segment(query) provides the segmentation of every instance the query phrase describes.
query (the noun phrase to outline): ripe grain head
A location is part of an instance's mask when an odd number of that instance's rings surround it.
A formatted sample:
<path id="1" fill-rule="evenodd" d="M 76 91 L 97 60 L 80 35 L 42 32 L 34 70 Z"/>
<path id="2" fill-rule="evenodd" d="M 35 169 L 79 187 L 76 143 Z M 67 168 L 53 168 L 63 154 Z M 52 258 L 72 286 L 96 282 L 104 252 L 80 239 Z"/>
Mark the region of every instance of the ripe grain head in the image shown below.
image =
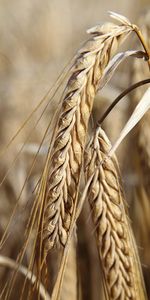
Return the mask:
<path id="1" fill-rule="evenodd" d="M 58 121 L 55 133 L 55 139 L 51 155 L 51 159 L 48 183 L 47 184 L 47 196 L 44 219 L 44 239 L 45 249 L 50 250 L 55 244 L 61 244 L 64 246 L 66 242 L 70 226 L 73 213 L 75 209 L 79 183 L 82 166 L 82 159 L 89 119 L 93 105 L 93 101 L 97 90 L 99 81 L 110 59 L 117 49 L 120 44 L 128 35 L 133 30 L 130 25 L 123 24 L 119 25 L 115 25 L 111 23 L 107 23 L 102 26 L 96 26 L 88 31 L 91 35 L 90 39 L 84 44 L 83 48 L 79 51 L 75 62 L 71 71 L 71 75 L 66 88 L 62 104 L 61 112 Z"/>
<path id="2" fill-rule="evenodd" d="M 92 180 L 87 195 L 91 207 L 94 225 L 95 225 L 97 242 L 100 259 L 106 287 L 106 291 L 109 299 L 146 299 L 141 273 L 138 261 L 137 251 L 133 240 L 132 233 L 127 214 L 127 209 L 120 184 L 120 177 L 118 171 L 118 165 L 116 157 L 109 158 L 108 155 L 111 145 L 106 135 L 102 129 L 98 128 L 93 138 L 90 142 L 86 149 L 85 166 L 85 171 L 88 180 L 92 175 Z"/>

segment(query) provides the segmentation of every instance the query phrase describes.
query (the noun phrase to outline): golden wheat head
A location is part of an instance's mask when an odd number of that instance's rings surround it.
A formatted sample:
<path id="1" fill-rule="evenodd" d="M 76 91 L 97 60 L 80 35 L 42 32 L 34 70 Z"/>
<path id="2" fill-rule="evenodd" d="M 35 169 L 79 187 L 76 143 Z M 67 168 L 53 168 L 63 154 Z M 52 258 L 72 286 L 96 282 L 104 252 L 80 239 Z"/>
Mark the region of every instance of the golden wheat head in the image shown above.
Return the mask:
<path id="1" fill-rule="evenodd" d="M 44 219 L 44 245 L 47 250 L 51 249 L 54 245 L 59 244 L 65 245 L 67 238 L 72 216 L 75 206 L 75 200 L 77 195 L 82 163 L 82 159 L 86 137 L 87 128 L 89 119 L 93 105 L 93 101 L 98 88 L 98 84 L 105 69 L 110 59 L 117 49 L 119 44 L 123 41 L 132 30 L 131 26 L 127 24 L 115 25 L 111 23 L 107 23 L 102 26 L 97 26 L 88 31 L 91 35 L 90 39 L 89 39 L 78 53 L 76 60 L 71 71 L 71 75 L 66 88 L 62 104 L 62 108 L 55 132 L 55 139 L 51 155 L 50 172 L 47 187 L 47 200 Z"/>
<path id="2" fill-rule="evenodd" d="M 107 156 L 111 147 L 110 143 L 104 131 L 100 128 L 98 128 L 94 137 L 90 142 L 86 149 L 85 169 L 87 178 L 88 179 L 93 175 L 87 195 L 92 210 L 93 220 L 96 230 L 96 234 L 98 249 L 107 293 L 110 300 L 119 299 L 145 299 L 145 295 L 142 288 L 142 282 L 140 269 L 137 262 L 138 260 L 135 245 L 132 237 L 132 233 L 127 215 L 127 211 L 122 191 L 120 185 L 120 181 L 118 173 L 118 165 L 115 157 L 111 158 Z"/>

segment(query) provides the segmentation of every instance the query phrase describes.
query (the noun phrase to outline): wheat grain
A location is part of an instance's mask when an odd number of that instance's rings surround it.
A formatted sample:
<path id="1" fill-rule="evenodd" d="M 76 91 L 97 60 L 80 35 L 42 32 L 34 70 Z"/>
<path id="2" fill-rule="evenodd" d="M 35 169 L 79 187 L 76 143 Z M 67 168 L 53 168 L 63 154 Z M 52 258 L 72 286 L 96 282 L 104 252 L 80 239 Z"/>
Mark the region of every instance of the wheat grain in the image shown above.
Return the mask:
<path id="1" fill-rule="evenodd" d="M 95 225 L 98 248 L 100 258 L 104 276 L 104 281 L 106 285 L 106 289 L 109 299 L 145 299 L 145 293 L 142 287 L 143 283 L 142 282 L 140 269 L 138 265 L 138 258 L 135 252 L 135 246 L 133 242 L 131 230 L 127 216 L 127 209 L 124 200 L 123 194 L 120 185 L 120 179 L 118 173 L 118 166 L 116 158 L 108 158 L 108 153 L 111 146 L 109 141 L 106 135 L 102 129 L 98 128 L 94 137 L 90 142 L 86 149 L 85 164 L 85 171 L 88 180 L 92 176 L 93 176 L 87 196 L 92 210 L 93 220 Z"/>
<path id="2" fill-rule="evenodd" d="M 91 35 L 91 38 L 86 42 L 84 46 L 79 52 L 73 67 L 71 75 L 66 88 L 61 111 L 56 130 L 54 146 L 53 146 L 51 159 L 49 180 L 47 186 L 47 202 L 45 210 L 44 223 L 44 241 L 45 249 L 49 250 L 58 243 L 59 244 L 65 245 L 76 198 L 81 170 L 83 152 L 84 148 L 88 123 L 93 104 L 93 100 L 98 87 L 98 84 L 103 72 L 109 61 L 110 57 L 114 54 L 117 49 L 119 44 L 125 39 L 132 30 L 132 26 L 128 25 L 115 25 L 111 23 L 107 23 L 102 26 L 95 27 L 88 31 Z"/>

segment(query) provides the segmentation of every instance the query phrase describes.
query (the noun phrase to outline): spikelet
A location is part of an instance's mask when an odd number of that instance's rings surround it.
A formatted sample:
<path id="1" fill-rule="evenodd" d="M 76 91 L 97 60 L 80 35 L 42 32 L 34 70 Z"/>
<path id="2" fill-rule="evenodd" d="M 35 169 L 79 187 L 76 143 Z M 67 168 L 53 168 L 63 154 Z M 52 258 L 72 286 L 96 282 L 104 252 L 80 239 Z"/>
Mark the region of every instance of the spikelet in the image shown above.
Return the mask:
<path id="1" fill-rule="evenodd" d="M 62 106 L 55 133 L 55 141 L 53 146 L 51 155 L 50 172 L 47 187 L 47 202 L 45 207 L 43 239 L 45 248 L 47 251 L 57 244 L 65 245 L 67 238 L 73 212 L 75 205 L 82 164 L 82 159 L 86 137 L 86 133 L 95 95 L 98 88 L 98 84 L 103 72 L 109 61 L 116 51 L 121 42 L 125 39 L 132 30 L 132 26 L 128 24 L 115 25 L 111 23 L 107 23 L 102 26 L 96 26 L 88 31 L 91 35 L 89 39 L 78 53 L 76 60 L 71 71 L 71 75 L 66 88 L 63 99 Z"/>
<path id="2" fill-rule="evenodd" d="M 138 258 L 127 214 L 127 210 L 120 184 L 120 180 L 117 161 L 115 156 L 111 158 L 108 157 L 108 153 L 111 147 L 110 143 L 106 135 L 102 129 L 98 128 L 95 135 L 91 140 L 86 149 L 85 164 L 85 172 L 88 181 L 91 177 L 92 178 L 87 195 L 92 212 L 93 221 L 95 226 L 98 249 L 107 292 L 109 300 L 120 299 L 146 299 L 140 268 L 138 262 Z"/>

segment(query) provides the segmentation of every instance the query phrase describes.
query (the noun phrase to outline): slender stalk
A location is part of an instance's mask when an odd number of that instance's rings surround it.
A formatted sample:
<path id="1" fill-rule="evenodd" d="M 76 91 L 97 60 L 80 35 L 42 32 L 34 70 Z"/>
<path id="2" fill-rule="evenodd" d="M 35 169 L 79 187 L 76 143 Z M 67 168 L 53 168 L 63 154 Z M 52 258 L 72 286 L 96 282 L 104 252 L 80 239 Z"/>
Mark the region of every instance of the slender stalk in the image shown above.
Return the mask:
<path id="1" fill-rule="evenodd" d="M 149 70 L 150 68 L 150 50 L 146 43 L 144 38 L 139 28 L 137 27 L 139 26 L 133 25 L 132 26 L 135 32 L 140 40 L 143 47 L 148 56 L 148 60 Z"/>
<path id="2" fill-rule="evenodd" d="M 143 80 L 136 83 L 132 85 L 121 93 L 112 103 L 107 109 L 97 123 L 98 126 L 101 126 L 102 122 L 105 120 L 108 115 L 120 100 L 124 97 L 129 93 L 135 89 L 146 84 L 150 83 L 150 78 Z"/>

